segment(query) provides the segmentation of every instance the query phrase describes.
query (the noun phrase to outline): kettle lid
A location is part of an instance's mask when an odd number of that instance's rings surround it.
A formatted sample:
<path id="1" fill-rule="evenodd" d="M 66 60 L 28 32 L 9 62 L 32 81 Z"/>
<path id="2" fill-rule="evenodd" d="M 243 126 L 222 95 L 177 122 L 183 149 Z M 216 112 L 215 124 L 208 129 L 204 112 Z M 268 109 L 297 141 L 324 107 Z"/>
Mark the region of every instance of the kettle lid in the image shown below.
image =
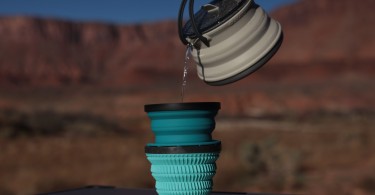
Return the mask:
<path id="1" fill-rule="evenodd" d="M 218 27 L 238 13 L 241 10 L 245 7 L 249 0 L 212 0 L 209 4 L 203 5 L 199 11 L 194 14 L 194 19 L 199 32 L 203 34 L 212 30 Z M 193 28 L 191 19 L 189 19 L 184 26 L 182 30 L 184 37 L 196 38 L 197 36 Z"/>

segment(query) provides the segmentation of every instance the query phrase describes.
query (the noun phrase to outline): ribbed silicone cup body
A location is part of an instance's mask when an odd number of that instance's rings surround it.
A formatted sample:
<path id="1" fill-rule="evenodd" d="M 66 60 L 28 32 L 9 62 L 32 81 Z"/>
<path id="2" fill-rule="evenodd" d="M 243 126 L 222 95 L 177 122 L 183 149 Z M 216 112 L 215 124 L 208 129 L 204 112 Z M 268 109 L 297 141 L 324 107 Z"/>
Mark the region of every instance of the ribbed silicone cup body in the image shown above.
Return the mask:
<path id="1" fill-rule="evenodd" d="M 145 110 L 151 120 L 151 128 L 155 136 L 155 143 L 149 143 L 145 148 L 146 155 L 151 164 L 151 172 L 156 182 L 155 186 L 159 195 L 205 195 L 211 193 L 213 183 L 212 179 L 216 172 L 216 161 L 219 155 L 221 145 L 220 141 L 212 140 L 211 134 L 215 127 L 215 122 L 214 118 L 220 108 L 220 103 L 216 102 L 197 102 L 193 103 L 182 103 L 162 104 L 146 105 Z"/>
<path id="2" fill-rule="evenodd" d="M 215 127 L 215 122 L 214 118 L 217 113 L 217 110 L 181 110 L 177 111 L 158 111 L 148 112 L 148 115 L 151 120 L 151 128 L 155 136 L 155 142 L 151 145 L 158 146 L 172 146 L 191 145 L 208 144 L 212 142 L 211 134 Z"/>
<path id="3" fill-rule="evenodd" d="M 213 153 L 199 153 L 177 154 L 152 154 L 146 153 L 147 158 L 151 163 L 151 169 L 152 175 L 156 181 L 156 189 L 159 195 L 208 195 L 212 190 L 212 186 L 213 184 L 212 179 L 216 172 L 216 166 L 215 162 L 219 156 L 218 151 Z"/>

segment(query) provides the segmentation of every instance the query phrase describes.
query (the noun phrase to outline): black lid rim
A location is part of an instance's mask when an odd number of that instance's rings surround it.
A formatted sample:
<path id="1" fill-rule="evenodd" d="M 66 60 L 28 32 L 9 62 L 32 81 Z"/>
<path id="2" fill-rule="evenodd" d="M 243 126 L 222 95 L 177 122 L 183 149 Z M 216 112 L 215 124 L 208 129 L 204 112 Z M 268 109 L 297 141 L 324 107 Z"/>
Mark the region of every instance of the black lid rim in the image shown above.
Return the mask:
<path id="1" fill-rule="evenodd" d="M 173 103 L 153 104 L 148 104 L 144 106 L 144 110 L 147 112 L 158 111 L 169 111 L 188 110 L 219 110 L 220 108 L 220 102 L 185 102 L 183 103 Z"/>
<path id="2" fill-rule="evenodd" d="M 199 30 L 201 30 L 201 34 L 204 34 L 209 32 L 221 26 L 226 23 L 229 19 L 235 16 L 241 11 L 243 10 L 248 2 L 250 3 L 249 8 L 250 9 L 253 5 L 257 6 L 254 1 L 250 0 L 245 0 L 243 1 L 242 1 L 239 7 L 239 9 L 234 10 L 230 13 L 224 18 L 219 22 L 214 23 L 202 29 Z M 192 28 L 190 22 L 191 24 L 191 19 L 189 19 L 185 24 L 183 27 L 185 36 L 190 38 L 193 39 L 197 38 L 197 35 L 194 33 L 186 33 L 187 29 Z M 202 10 L 198 10 L 198 11 L 194 16 L 195 18 L 195 15 Z M 247 12 L 246 10 L 245 12 Z M 189 26 L 190 24 L 190 28 Z"/>
<path id="3" fill-rule="evenodd" d="M 221 150 L 221 142 L 213 144 L 207 145 L 185 146 L 146 146 L 145 149 L 145 153 L 150 154 L 180 154 L 199 153 L 219 153 Z"/>

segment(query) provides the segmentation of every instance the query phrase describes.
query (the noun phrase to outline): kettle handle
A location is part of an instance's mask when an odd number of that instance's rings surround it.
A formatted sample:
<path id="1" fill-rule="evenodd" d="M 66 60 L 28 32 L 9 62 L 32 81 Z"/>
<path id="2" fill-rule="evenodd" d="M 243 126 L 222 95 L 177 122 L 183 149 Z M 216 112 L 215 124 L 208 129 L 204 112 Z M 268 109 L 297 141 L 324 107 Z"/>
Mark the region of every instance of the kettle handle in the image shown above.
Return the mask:
<path id="1" fill-rule="evenodd" d="M 194 16 L 194 0 L 190 0 L 189 3 L 189 15 L 190 19 L 194 32 L 200 41 L 202 42 L 208 47 L 210 46 L 209 41 L 209 40 L 200 33 L 197 27 Z M 182 0 L 180 7 L 178 18 L 178 27 L 179 37 L 182 42 L 186 45 L 190 44 L 189 43 L 186 39 L 186 38 L 183 34 L 182 28 L 184 9 L 185 11 L 185 6 L 187 2 L 187 0 Z"/>

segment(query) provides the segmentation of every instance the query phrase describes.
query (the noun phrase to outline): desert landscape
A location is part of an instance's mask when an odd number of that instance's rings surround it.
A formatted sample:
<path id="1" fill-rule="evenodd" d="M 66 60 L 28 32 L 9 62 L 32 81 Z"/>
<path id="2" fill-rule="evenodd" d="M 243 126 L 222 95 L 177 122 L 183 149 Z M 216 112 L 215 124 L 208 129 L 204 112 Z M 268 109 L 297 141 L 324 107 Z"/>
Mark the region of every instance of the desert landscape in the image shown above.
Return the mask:
<path id="1" fill-rule="evenodd" d="M 0 194 L 17 195 L 42 193 L 93 185 L 113 186 L 127 188 L 152 188 L 154 184 L 144 152 L 144 146 L 153 139 L 148 118 L 143 109 L 145 104 L 180 102 L 181 87 L 185 48 L 178 38 L 176 20 L 132 25 L 119 25 L 89 22 L 76 22 L 19 16 L 9 17 L 2 16 L 0 23 Z M 369 195 L 375 193 L 375 116 L 375 52 L 374 24 L 375 14 L 372 10 L 375 4 L 372 0 L 355 1 L 302 0 L 274 11 L 270 14 L 282 24 L 285 38 L 281 49 L 269 63 L 247 78 L 229 85 L 218 87 L 208 86 L 197 78 L 195 66 L 191 63 L 184 102 L 219 101 L 222 107 L 218 114 L 214 138 L 222 141 L 223 148 L 217 163 L 218 169 L 214 181 L 214 191 L 255 192 L 297 194 L 340 194 Z"/>

